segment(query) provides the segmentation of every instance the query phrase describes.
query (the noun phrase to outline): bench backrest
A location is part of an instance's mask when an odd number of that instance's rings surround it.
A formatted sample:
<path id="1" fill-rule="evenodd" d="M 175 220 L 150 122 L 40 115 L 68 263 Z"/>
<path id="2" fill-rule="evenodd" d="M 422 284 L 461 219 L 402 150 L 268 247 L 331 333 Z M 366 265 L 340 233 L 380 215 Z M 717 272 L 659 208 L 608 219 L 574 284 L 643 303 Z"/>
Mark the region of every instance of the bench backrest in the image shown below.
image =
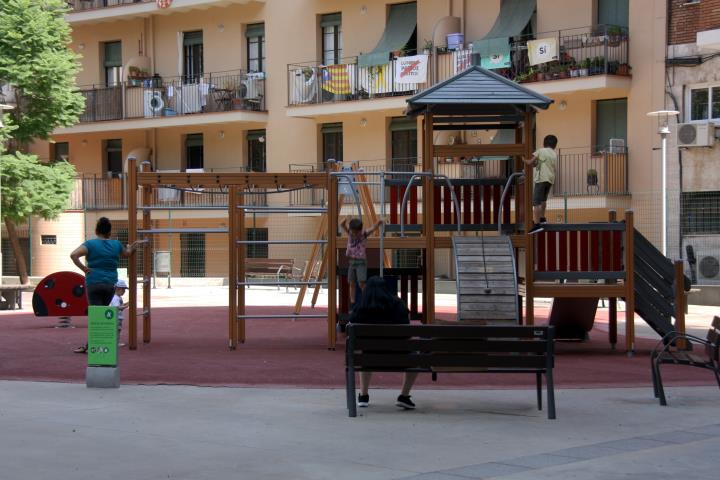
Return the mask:
<path id="1" fill-rule="evenodd" d="M 720 317 L 715 316 L 712 323 L 711 327 L 708 332 L 707 337 L 707 341 L 711 344 L 706 347 L 707 354 L 716 362 L 720 362 Z"/>
<path id="2" fill-rule="evenodd" d="M 294 265 L 294 261 L 291 259 L 262 259 L 252 258 L 252 259 L 245 259 L 246 271 L 255 272 L 266 272 L 264 271 L 276 272 L 280 269 L 291 271 Z"/>
<path id="3" fill-rule="evenodd" d="M 384 325 L 350 324 L 347 330 L 346 363 L 360 369 L 403 369 L 441 367 L 471 367 L 514 370 L 531 369 L 545 370 L 553 368 L 554 346 L 554 328 L 543 326 L 516 326 Z"/>

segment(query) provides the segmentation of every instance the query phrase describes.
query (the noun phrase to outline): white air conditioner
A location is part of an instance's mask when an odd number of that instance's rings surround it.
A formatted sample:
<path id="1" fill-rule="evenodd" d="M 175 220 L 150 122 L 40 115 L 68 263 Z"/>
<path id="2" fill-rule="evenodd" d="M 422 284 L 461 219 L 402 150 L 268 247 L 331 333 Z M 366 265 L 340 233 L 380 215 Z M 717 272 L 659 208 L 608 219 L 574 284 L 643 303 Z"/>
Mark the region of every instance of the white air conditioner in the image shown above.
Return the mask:
<path id="1" fill-rule="evenodd" d="M 706 122 L 702 123 L 693 123 L 677 124 L 677 147 L 710 147 L 714 145 L 715 139 L 715 127 L 713 123 Z"/>
<path id="2" fill-rule="evenodd" d="M 608 154 L 622 154 L 626 153 L 626 149 L 625 140 L 620 138 L 610 138 L 609 141 L 609 147 Z"/>
<path id="3" fill-rule="evenodd" d="M 720 285 L 720 236 L 714 235 L 690 235 L 683 238 L 683 251 L 684 257 L 687 250 L 687 246 L 691 245 L 695 256 L 696 262 L 694 266 L 689 265 L 688 258 L 685 259 L 685 274 L 692 279 L 692 273 L 690 269 L 693 268 L 695 272 L 698 285 Z"/>
<path id="4" fill-rule="evenodd" d="M 716 284 L 720 283 L 720 260 L 718 256 L 710 255 L 700 255 L 698 261 L 697 269 L 698 283 L 701 284 Z"/>

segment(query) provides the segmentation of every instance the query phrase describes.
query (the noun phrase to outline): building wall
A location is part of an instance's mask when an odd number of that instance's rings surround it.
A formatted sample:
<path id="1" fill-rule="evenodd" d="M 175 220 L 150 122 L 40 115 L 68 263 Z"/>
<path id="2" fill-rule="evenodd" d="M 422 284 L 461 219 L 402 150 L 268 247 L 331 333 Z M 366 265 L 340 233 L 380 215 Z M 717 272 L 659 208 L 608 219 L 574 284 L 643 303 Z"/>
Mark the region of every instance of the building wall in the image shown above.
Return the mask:
<path id="1" fill-rule="evenodd" d="M 669 0 L 669 9 L 672 20 L 669 24 L 669 35 L 668 44 L 671 45 L 694 43 L 698 32 L 714 29 L 720 27 L 720 0 L 704 0 L 694 3 L 690 3 L 686 0 Z"/>
<path id="2" fill-rule="evenodd" d="M 70 260 L 69 255 L 72 251 L 85 241 L 85 217 L 83 212 L 65 212 L 55 220 L 44 220 L 35 216 L 32 220 L 31 229 L 33 233 L 31 237 L 31 261 L 33 274 L 37 276 L 44 276 L 50 273 L 60 271 L 79 271 Z M 42 245 L 42 235 L 55 236 L 57 244 Z"/>

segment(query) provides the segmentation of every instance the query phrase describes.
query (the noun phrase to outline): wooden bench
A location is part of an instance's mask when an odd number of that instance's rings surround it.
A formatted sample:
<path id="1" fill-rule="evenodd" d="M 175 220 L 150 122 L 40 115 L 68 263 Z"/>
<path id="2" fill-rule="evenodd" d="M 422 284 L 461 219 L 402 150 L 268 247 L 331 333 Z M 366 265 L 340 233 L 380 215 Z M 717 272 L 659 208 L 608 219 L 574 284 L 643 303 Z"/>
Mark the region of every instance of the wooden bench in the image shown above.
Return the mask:
<path id="1" fill-rule="evenodd" d="M 275 280 L 278 284 L 283 280 L 288 281 L 292 281 L 296 278 L 295 273 L 301 271 L 294 266 L 294 259 L 272 259 L 250 258 L 245 260 L 245 274 L 246 278 L 270 278 Z"/>
<path id="2" fill-rule="evenodd" d="M 355 372 L 432 372 L 434 381 L 438 372 L 531 373 L 536 374 L 536 381 L 538 409 L 542 410 L 542 375 L 545 375 L 549 419 L 556 418 L 553 381 L 554 351 L 554 328 L 542 326 L 511 326 L 387 325 L 351 324 L 347 328 L 348 335 L 346 343 L 346 382 L 347 404 L 350 418 L 357 415 L 355 397 Z"/>
<path id="3" fill-rule="evenodd" d="M 657 345 L 651 354 L 651 370 L 655 397 L 659 399 L 660 405 L 666 406 L 667 402 L 660 373 L 660 365 L 665 364 L 686 365 L 712 370 L 720 388 L 720 317 L 715 316 L 705 339 L 688 334 L 683 334 L 673 331 L 664 336 Z M 677 348 L 678 342 L 683 340 L 704 347 L 703 351 L 697 352 Z"/>
<path id="4" fill-rule="evenodd" d="M 22 292 L 27 291 L 32 291 L 34 287 L 27 285 L 0 285 L 0 310 L 9 310 L 22 309 Z"/>

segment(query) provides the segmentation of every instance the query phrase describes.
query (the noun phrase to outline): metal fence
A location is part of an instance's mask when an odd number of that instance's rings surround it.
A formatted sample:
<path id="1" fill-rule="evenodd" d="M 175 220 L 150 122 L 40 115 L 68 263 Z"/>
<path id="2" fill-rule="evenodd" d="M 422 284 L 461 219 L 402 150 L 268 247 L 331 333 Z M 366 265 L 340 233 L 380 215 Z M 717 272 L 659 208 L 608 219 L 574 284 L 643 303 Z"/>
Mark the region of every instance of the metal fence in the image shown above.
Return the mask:
<path id="1" fill-rule="evenodd" d="M 156 0 L 67 0 L 67 4 L 71 11 L 74 12 L 89 10 L 99 9 L 124 5 L 128 5 L 140 3 L 150 3 Z"/>
<path id="2" fill-rule="evenodd" d="M 510 43 L 510 62 L 508 68 L 494 69 L 496 73 L 518 82 L 546 81 L 597 75 L 629 75 L 631 69 L 628 63 L 629 55 L 629 37 L 627 28 L 611 25 L 597 25 L 566 30 L 547 32 L 513 37 Z M 445 80 L 463 71 L 470 66 L 481 64 L 480 56 L 471 49 L 449 51 L 443 47 L 426 53 L 428 57 L 427 81 L 423 83 L 401 83 L 396 81 L 395 68 L 398 60 L 393 58 L 385 66 L 359 67 L 357 57 L 342 58 L 337 65 L 323 65 L 319 62 L 292 63 L 288 65 L 288 105 L 317 104 L 378 98 L 400 95 L 411 95 Z M 531 65 L 528 55 L 528 41 L 546 38 L 557 39 L 558 60 L 538 65 Z M 416 52 L 407 52 L 403 55 L 412 55 Z"/>
<path id="3" fill-rule="evenodd" d="M 201 76 L 183 77 L 129 77 L 128 81 L 112 86 L 99 86 L 93 85 L 80 87 L 80 93 L 85 99 L 85 110 L 80 117 L 80 122 L 88 122 L 142 118 L 168 117 L 181 115 L 238 110 L 265 111 L 265 79 L 263 73 L 254 74 L 241 71 L 207 73 Z"/>
<path id="4" fill-rule="evenodd" d="M 627 195 L 629 191 L 628 184 L 628 156 L 626 147 L 591 147 L 586 148 L 559 149 L 556 181 L 553 188 L 557 194 L 580 195 Z"/>

